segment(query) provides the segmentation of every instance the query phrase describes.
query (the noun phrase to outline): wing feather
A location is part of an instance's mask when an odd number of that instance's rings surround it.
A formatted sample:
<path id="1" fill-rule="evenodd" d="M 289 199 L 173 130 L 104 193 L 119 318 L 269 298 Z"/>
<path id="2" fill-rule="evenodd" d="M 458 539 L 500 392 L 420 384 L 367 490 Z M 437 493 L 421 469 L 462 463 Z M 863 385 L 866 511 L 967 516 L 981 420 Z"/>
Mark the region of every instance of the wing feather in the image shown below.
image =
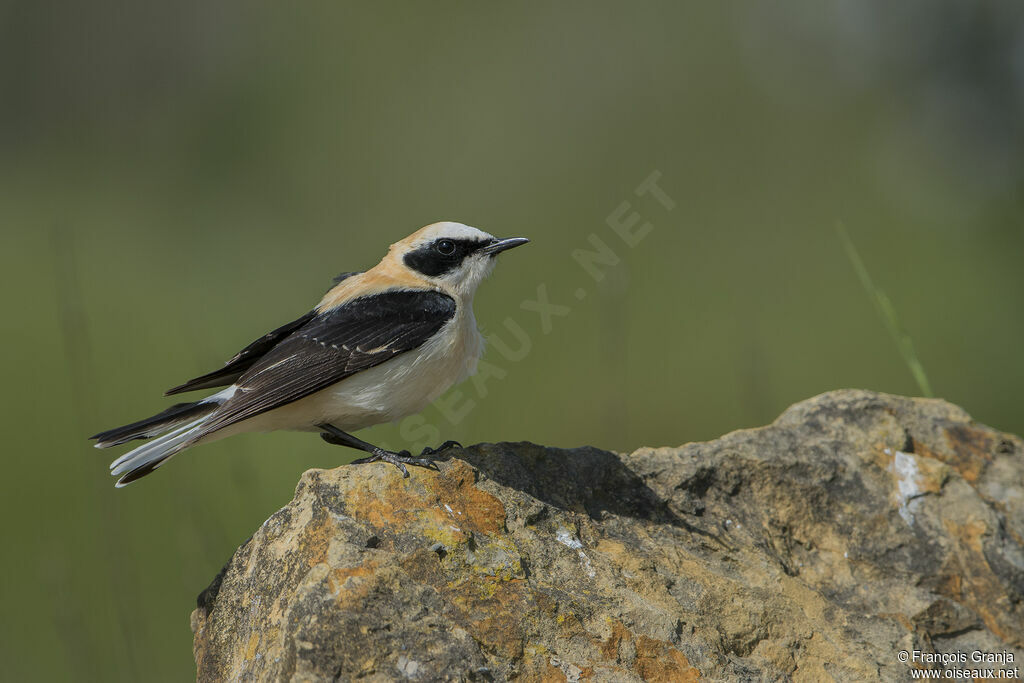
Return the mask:
<path id="1" fill-rule="evenodd" d="M 280 342 L 250 367 L 237 380 L 238 391 L 212 415 L 196 439 L 235 423 L 300 399 L 357 373 L 375 366 L 422 345 L 455 315 L 456 302 L 448 295 L 432 290 L 389 290 L 384 292 L 355 299 L 337 308 L 317 315 Z"/>
<path id="2" fill-rule="evenodd" d="M 238 379 L 277 344 L 295 331 L 312 320 L 316 316 L 316 311 L 312 311 L 270 332 L 251 343 L 232 357 L 222 368 L 192 379 L 165 392 L 165 395 L 169 395 L 230 385 Z"/>
<path id="3" fill-rule="evenodd" d="M 164 395 L 170 395 L 192 391 L 230 385 L 240 378 L 243 373 L 254 365 L 278 343 L 309 322 L 316 316 L 317 311 L 312 311 L 270 332 L 251 343 L 232 357 L 222 368 L 192 379 L 167 391 Z M 359 272 L 344 272 L 333 278 L 334 285 L 339 284 L 350 277 L 360 274 Z"/>

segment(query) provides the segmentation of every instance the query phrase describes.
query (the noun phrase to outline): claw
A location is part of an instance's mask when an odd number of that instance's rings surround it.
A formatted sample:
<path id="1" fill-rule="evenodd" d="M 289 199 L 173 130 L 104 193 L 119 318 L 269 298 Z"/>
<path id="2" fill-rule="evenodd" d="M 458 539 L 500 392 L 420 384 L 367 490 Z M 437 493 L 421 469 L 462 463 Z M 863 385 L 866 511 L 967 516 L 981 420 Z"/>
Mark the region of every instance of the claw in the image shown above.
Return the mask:
<path id="1" fill-rule="evenodd" d="M 405 465 L 408 464 L 436 470 L 437 466 L 433 461 L 423 458 L 416 458 L 412 457 L 409 451 L 404 450 L 397 453 L 386 451 L 382 451 L 371 456 L 354 460 L 349 464 L 364 464 L 379 461 L 387 462 L 393 464 L 402 472 L 403 478 L 408 478 L 410 475 Z"/>
<path id="2" fill-rule="evenodd" d="M 449 440 L 446 441 L 436 448 L 428 447 L 424 448 L 421 453 L 421 457 L 437 454 L 455 447 L 460 448 L 464 447 L 457 441 Z"/>

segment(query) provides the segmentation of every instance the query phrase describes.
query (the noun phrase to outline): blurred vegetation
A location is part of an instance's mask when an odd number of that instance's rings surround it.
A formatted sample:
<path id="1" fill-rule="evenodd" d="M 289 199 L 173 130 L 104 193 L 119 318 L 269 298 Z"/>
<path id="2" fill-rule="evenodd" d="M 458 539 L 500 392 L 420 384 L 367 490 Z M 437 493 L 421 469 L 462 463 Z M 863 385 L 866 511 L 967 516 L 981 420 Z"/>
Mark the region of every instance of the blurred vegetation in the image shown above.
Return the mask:
<path id="1" fill-rule="evenodd" d="M 5 392 L 4 565 L 0 651 L 8 680 L 183 680 L 193 675 L 188 618 L 195 596 L 256 527 L 288 499 L 303 469 L 338 465 L 354 456 L 306 434 L 243 435 L 185 454 L 137 485 L 115 492 L 106 469 L 115 452 L 91 450 L 86 435 L 160 411 L 163 389 L 217 366 L 251 339 L 309 309 L 338 272 L 372 266 L 390 243 L 426 223 L 448 218 L 534 243 L 507 255 L 476 299 L 481 326 L 517 346 L 504 321 L 511 316 L 530 336 L 530 351 L 517 361 L 487 355 L 504 376 L 457 389 L 476 406 L 455 426 L 433 407 L 424 418 L 462 443 L 524 439 L 559 446 L 674 445 L 766 423 L 794 401 L 843 386 L 914 395 L 919 387 L 847 257 L 834 225 L 843 221 L 877 289 L 884 290 L 936 393 L 1000 429 L 1022 433 L 1024 238 L 1024 4 L 1010 2 L 791 2 L 784 7 L 745 3 L 403 3 L 387 5 L 99 1 L 90 4 L 0 3 L 0 214 Z M 622 260 L 596 283 L 572 257 L 596 235 Z M 628 248 L 606 221 L 625 202 L 654 227 L 638 245 Z M 536 299 L 539 286 L 569 314 L 552 318 L 549 331 L 522 302 Z M 633 191 L 655 170 L 675 209 Z M 361 432 L 364 438 L 405 446 L 400 427 L 384 426 Z"/>

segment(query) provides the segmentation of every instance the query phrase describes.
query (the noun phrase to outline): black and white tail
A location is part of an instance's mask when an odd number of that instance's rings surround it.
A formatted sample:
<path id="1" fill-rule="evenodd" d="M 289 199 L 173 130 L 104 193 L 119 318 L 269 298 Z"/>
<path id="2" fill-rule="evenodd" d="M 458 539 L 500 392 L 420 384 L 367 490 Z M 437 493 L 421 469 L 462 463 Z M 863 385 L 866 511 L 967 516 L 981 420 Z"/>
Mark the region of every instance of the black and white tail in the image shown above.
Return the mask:
<path id="1" fill-rule="evenodd" d="M 152 472 L 174 455 L 184 449 L 216 410 L 234 391 L 234 387 L 225 390 L 197 402 L 177 404 L 158 414 L 143 420 L 97 434 L 91 438 L 97 440 L 95 448 L 106 448 L 119 445 L 137 439 L 154 439 L 122 455 L 110 464 L 111 474 L 120 477 L 115 486 L 120 488 Z"/>

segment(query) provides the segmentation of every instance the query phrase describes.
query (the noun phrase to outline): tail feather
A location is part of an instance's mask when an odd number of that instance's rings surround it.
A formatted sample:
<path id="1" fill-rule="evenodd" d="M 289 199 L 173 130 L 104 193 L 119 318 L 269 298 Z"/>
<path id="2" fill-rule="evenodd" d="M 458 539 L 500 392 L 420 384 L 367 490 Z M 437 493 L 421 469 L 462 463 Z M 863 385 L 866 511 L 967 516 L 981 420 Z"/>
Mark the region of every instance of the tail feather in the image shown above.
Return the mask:
<path id="1" fill-rule="evenodd" d="M 120 445 L 132 440 L 150 438 L 159 434 L 170 428 L 190 419 L 207 414 L 216 409 L 219 403 L 199 401 L 200 402 L 179 403 L 149 418 L 96 434 L 89 438 L 97 440 L 95 447 L 104 448 Z"/>
<path id="2" fill-rule="evenodd" d="M 152 472 L 177 453 L 192 445 L 192 440 L 220 406 L 234 394 L 234 386 L 197 402 L 178 404 L 150 418 L 100 433 L 90 438 L 97 439 L 96 447 L 103 448 L 119 445 L 134 439 L 153 439 L 116 458 L 110 465 L 111 474 L 120 477 L 115 486 L 120 488 Z"/>
<path id="3" fill-rule="evenodd" d="M 175 428 L 163 435 L 124 454 L 109 465 L 113 476 L 121 475 L 115 486 L 120 488 L 150 473 L 161 466 L 165 461 L 190 445 L 189 441 L 208 418 L 208 414 L 198 419 Z"/>

